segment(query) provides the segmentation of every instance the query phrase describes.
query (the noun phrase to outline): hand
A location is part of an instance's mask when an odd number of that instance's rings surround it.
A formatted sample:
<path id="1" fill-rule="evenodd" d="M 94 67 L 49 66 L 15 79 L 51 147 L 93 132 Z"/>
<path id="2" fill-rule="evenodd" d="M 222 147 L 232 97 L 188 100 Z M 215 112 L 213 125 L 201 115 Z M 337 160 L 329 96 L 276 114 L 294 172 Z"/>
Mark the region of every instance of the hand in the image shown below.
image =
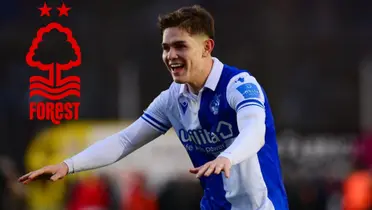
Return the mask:
<path id="1" fill-rule="evenodd" d="M 35 171 L 30 172 L 19 178 L 18 181 L 24 184 L 27 184 L 35 180 L 40 179 L 55 181 L 61 179 L 67 175 L 68 171 L 69 170 L 67 165 L 63 162 L 59 164 L 46 166 L 42 168 Z"/>
<path id="2" fill-rule="evenodd" d="M 199 167 L 190 169 L 190 173 L 196 174 L 197 179 L 198 178 L 202 176 L 208 177 L 209 176 L 213 173 L 216 174 L 220 174 L 222 170 L 223 171 L 225 172 L 225 177 L 229 179 L 230 175 L 231 163 L 229 159 L 225 157 L 217 157 L 215 160 L 208 162 L 205 164 Z"/>

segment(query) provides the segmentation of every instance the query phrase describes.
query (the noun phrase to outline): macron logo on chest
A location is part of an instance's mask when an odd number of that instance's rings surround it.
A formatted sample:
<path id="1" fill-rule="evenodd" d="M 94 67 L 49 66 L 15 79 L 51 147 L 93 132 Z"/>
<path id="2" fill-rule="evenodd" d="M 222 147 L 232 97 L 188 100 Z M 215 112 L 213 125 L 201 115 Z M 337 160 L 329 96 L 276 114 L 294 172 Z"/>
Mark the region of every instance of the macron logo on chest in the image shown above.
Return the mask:
<path id="1" fill-rule="evenodd" d="M 187 94 L 180 96 L 178 99 L 178 104 L 180 115 L 180 121 L 183 126 L 188 129 L 193 129 L 197 127 L 200 127 L 198 116 L 200 100 L 200 96 L 196 96 L 194 97 L 188 94 Z"/>
<path id="2" fill-rule="evenodd" d="M 183 116 L 186 112 L 188 107 L 188 102 L 186 98 L 182 97 L 179 99 L 179 102 L 180 106 Z"/>

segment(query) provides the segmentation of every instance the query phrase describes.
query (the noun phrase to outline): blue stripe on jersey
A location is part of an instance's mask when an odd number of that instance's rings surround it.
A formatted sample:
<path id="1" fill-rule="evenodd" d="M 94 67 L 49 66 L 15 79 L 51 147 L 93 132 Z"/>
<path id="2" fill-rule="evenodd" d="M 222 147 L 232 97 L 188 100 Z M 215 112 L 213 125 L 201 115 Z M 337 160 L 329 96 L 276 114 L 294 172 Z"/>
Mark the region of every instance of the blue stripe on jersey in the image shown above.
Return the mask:
<path id="1" fill-rule="evenodd" d="M 237 112 L 240 108 L 242 108 L 243 105 L 250 104 L 255 104 L 263 108 L 264 108 L 264 105 L 259 100 L 255 99 L 246 99 L 248 100 L 244 100 L 239 103 L 236 107 Z"/>
<path id="2" fill-rule="evenodd" d="M 166 130 L 165 130 L 157 125 L 146 118 L 144 117 L 146 116 L 142 115 L 141 118 L 144 120 L 160 132 L 162 133 L 166 133 Z"/>
<path id="3" fill-rule="evenodd" d="M 165 130 L 167 130 L 171 127 L 169 126 L 167 126 L 163 123 L 159 121 L 150 115 L 146 113 L 144 113 L 145 116 L 157 124 Z"/>
<path id="4" fill-rule="evenodd" d="M 265 108 L 263 106 L 256 104 L 245 104 L 247 105 L 243 105 L 243 106 L 238 109 L 240 110 L 237 110 L 237 112 L 245 107 L 252 106 L 257 106 L 261 108 Z"/>

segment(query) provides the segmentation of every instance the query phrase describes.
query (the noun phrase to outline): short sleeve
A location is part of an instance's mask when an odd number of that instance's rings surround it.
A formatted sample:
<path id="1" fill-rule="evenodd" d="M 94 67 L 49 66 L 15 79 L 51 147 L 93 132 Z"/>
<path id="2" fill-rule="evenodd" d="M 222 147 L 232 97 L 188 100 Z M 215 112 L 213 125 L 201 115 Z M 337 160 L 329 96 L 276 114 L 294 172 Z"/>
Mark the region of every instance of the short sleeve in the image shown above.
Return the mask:
<path id="1" fill-rule="evenodd" d="M 233 77 L 230 81 L 228 85 L 226 94 L 229 105 L 237 112 L 247 107 L 253 106 L 257 106 L 265 109 L 265 99 L 264 94 L 261 87 L 255 78 L 247 73 L 243 72 Z"/>
<path id="2" fill-rule="evenodd" d="M 153 101 L 144 112 L 141 118 L 147 122 L 150 126 L 157 130 L 161 133 L 164 134 L 171 128 L 171 124 L 166 114 L 167 108 L 167 103 L 169 100 L 169 90 L 167 90 L 160 93 Z"/>

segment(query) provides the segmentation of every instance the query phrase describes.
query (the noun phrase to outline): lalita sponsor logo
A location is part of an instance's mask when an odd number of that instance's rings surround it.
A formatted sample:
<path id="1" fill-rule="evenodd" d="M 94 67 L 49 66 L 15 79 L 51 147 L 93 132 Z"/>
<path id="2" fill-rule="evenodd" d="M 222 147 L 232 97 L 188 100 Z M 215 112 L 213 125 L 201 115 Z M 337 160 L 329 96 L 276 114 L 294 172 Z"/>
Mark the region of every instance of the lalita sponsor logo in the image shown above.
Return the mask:
<path id="1" fill-rule="evenodd" d="M 180 138 L 185 147 L 189 151 L 193 151 L 194 149 L 202 152 L 211 153 L 218 153 L 227 148 L 227 144 L 232 143 L 228 141 L 235 137 L 232 127 L 234 127 L 230 123 L 223 121 L 219 121 L 215 131 L 209 131 L 206 129 L 201 128 L 197 129 L 193 129 L 189 130 L 181 129 L 178 132 Z"/>
<path id="2" fill-rule="evenodd" d="M 81 65 L 81 51 L 79 46 L 70 29 L 56 22 L 52 22 L 43 27 L 39 28 L 36 36 L 33 40 L 26 57 L 26 61 L 29 66 L 48 76 L 42 76 L 36 75 L 30 77 L 29 97 L 32 101 L 36 97 L 42 97 L 44 100 L 37 102 L 29 102 L 30 120 L 48 120 L 58 125 L 63 120 L 78 120 L 79 116 L 79 110 L 80 102 L 76 101 L 66 101 L 67 98 L 73 100 L 80 97 L 80 78 L 77 76 L 62 76 L 65 71 L 70 70 Z M 44 37 L 52 32 L 56 32 L 63 35 L 65 39 L 62 43 L 68 43 L 71 52 L 73 52 L 73 59 L 66 59 L 69 61 L 59 62 L 53 59 L 52 53 L 47 51 L 43 54 L 49 58 L 48 62 L 42 61 L 42 56 L 38 57 L 36 52 L 41 51 L 40 48 L 43 43 L 43 47 L 48 46 L 47 49 L 56 48 L 56 45 L 47 45 L 47 42 Z M 59 16 L 68 16 L 68 12 L 71 8 L 66 7 L 66 6 L 63 2 L 61 7 L 56 7 L 59 11 Z M 51 6 L 50 8 L 45 2 L 43 7 L 39 8 L 41 12 L 41 16 L 50 16 Z M 55 49 L 57 52 L 61 49 Z"/>

